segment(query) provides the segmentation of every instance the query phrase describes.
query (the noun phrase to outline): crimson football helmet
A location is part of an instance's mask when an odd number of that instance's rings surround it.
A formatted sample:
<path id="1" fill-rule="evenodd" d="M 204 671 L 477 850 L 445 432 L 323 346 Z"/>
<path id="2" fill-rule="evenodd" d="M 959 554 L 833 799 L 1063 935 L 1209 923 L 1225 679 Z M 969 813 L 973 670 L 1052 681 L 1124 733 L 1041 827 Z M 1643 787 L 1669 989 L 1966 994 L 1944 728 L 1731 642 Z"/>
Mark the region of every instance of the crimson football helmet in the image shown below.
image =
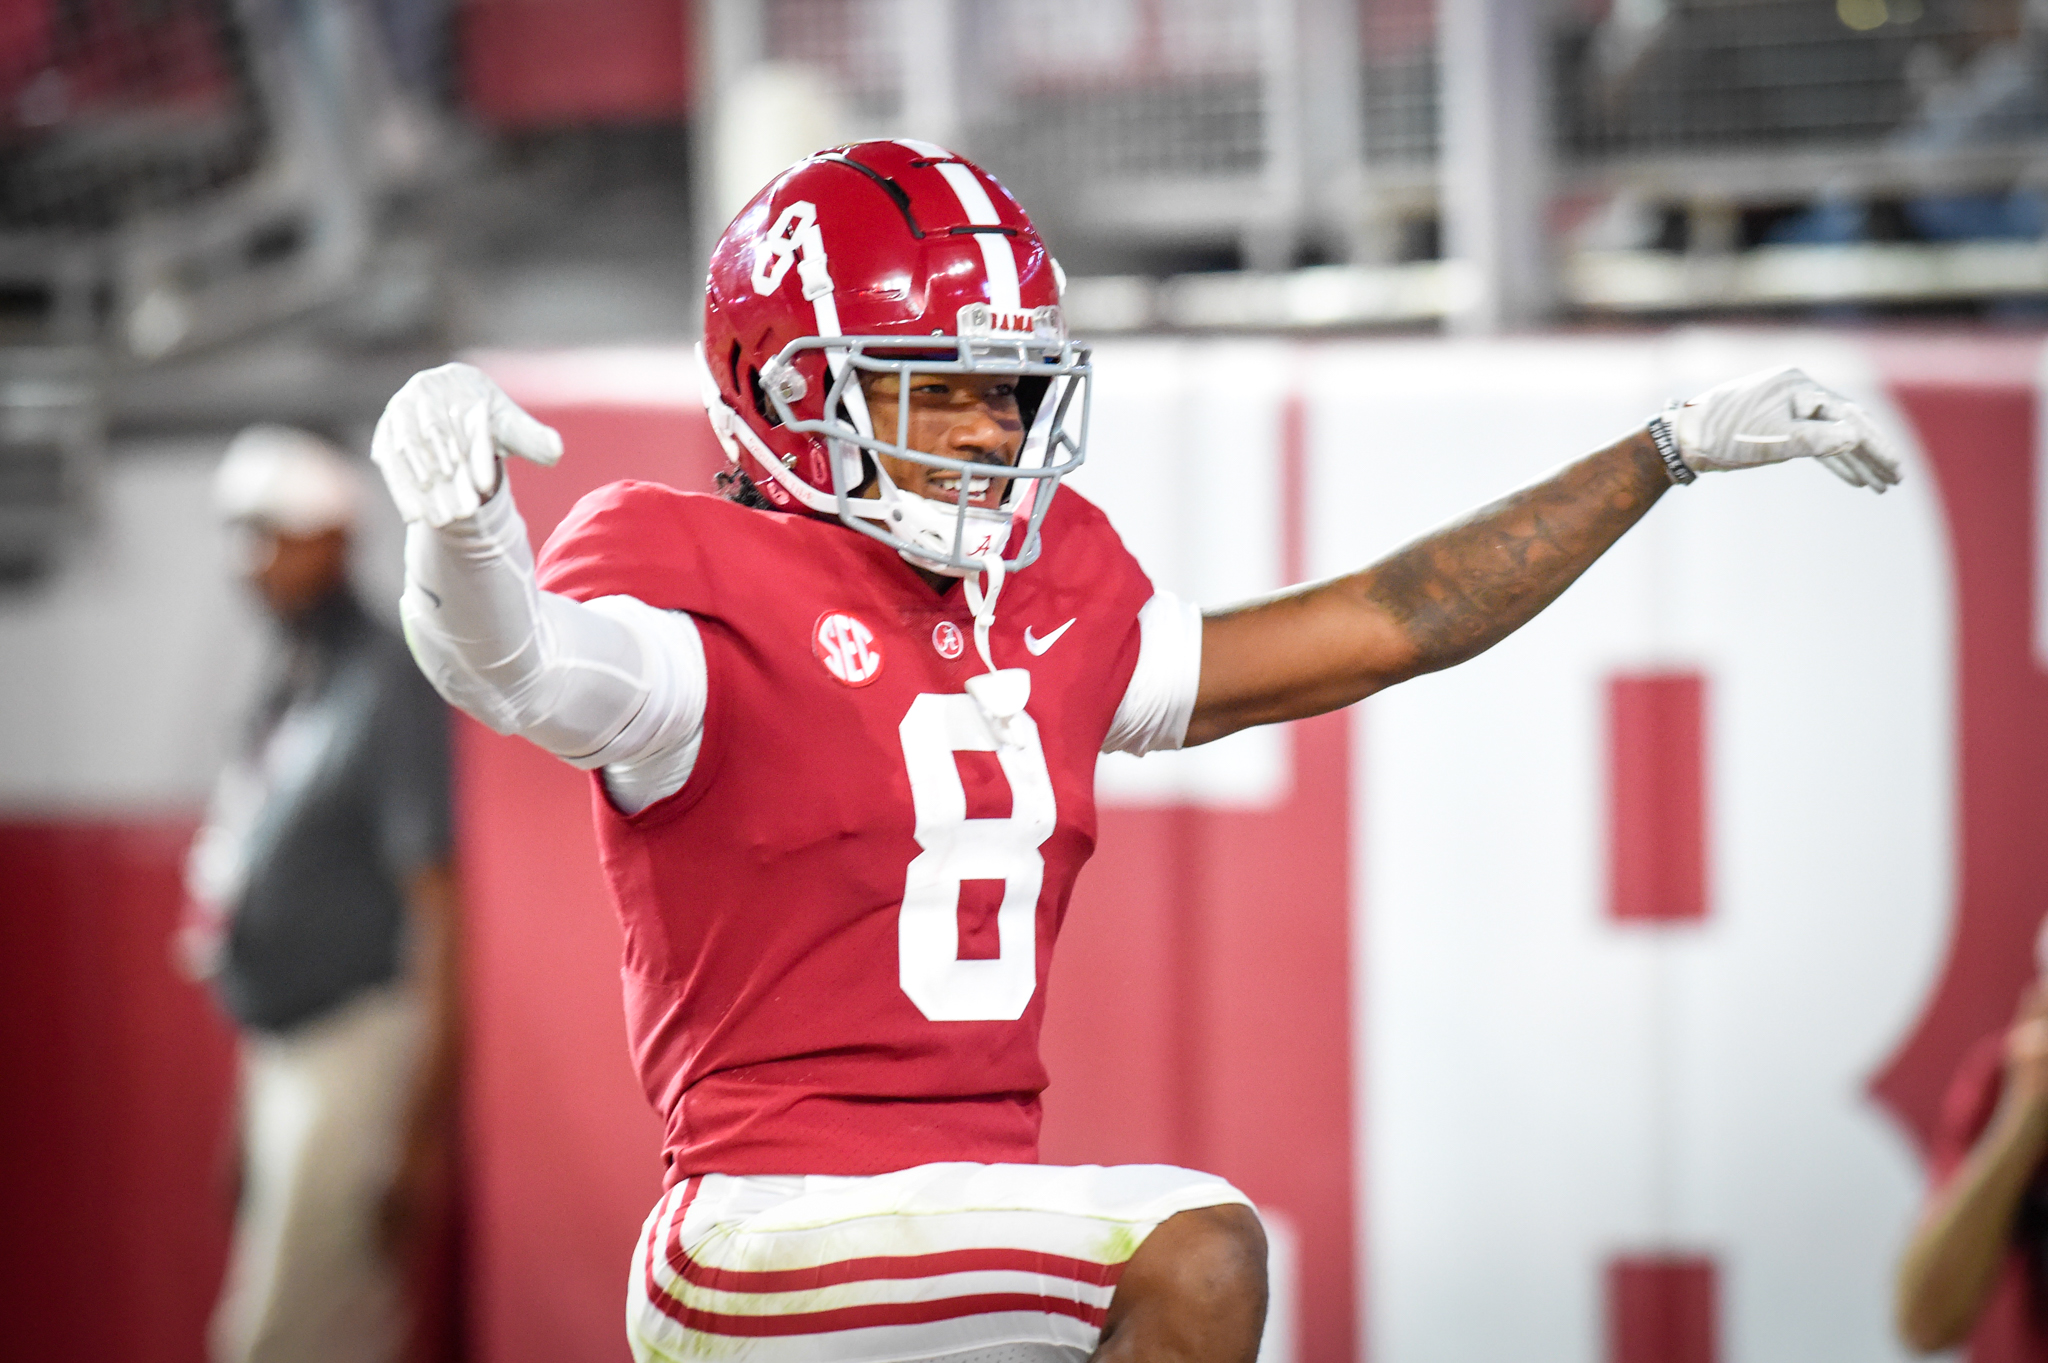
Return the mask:
<path id="1" fill-rule="evenodd" d="M 1091 374 L 1089 351 L 1067 338 L 1061 306 L 1062 274 L 1016 200 L 986 171 L 930 142 L 900 140 L 859 143 L 823 151 L 796 164 L 763 189 L 724 232 L 709 260 L 703 354 L 708 415 L 728 457 L 775 507 L 832 516 L 892 546 L 919 567 L 969 577 L 998 560 L 997 572 L 1027 566 L 1039 553 L 1039 529 L 1060 478 L 1083 463 Z M 858 375 L 895 372 L 907 396 L 918 373 L 1014 376 L 1026 436 L 998 506 L 972 506 L 992 466 L 908 448 L 909 402 L 903 401 L 895 431 L 874 430 Z M 935 501 L 898 489 L 876 456 L 886 455 L 958 474 L 955 500 Z"/>

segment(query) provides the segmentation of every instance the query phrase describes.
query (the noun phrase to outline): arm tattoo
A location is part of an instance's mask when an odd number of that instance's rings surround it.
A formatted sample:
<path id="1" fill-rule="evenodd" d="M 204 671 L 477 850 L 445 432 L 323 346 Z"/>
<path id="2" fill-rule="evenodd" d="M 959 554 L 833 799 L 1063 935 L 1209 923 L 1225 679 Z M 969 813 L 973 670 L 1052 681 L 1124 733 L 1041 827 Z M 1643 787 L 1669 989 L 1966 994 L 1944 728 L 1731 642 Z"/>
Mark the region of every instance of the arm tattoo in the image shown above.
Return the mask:
<path id="1" fill-rule="evenodd" d="M 1649 436 L 1639 433 L 1414 542 L 1364 571 L 1356 580 L 1365 597 L 1394 620 L 1413 647 L 1410 676 L 1452 666 L 1491 647 L 1550 603 L 1646 512 L 1671 483 Z"/>

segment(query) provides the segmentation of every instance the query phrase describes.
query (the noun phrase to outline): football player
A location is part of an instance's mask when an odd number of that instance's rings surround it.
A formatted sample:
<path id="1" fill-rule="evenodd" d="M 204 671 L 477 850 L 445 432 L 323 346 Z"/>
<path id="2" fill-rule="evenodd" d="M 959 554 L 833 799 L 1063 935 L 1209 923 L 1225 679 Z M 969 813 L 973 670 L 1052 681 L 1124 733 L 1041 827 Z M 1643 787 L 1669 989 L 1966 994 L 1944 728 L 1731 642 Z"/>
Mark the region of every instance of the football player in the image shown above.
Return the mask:
<path id="1" fill-rule="evenodd" d="M 1060 271 L 1019 205 L 983 170 L 935 145 L 884 140 L 823 151 L 774 179 L 725 231 L 709 264 L 703 350 L 709 415 L 730 459 L 717 496 L 628 481 L 589 494 L 534 560 L 499 464 L 505 453 L 553 463 L 562 443 L 473 369 L 453 364 L 415 376 L 390 402 L 373 448 L 408 525 L 403 613 L 415 656 L 445 697 L 500 732 L 521 734 L 595 776 L 602 861 L 624 928 L 627 1027 L 646 1093 L 666 1122 L 667 1192 L 650 1214 L 629 1278 L 629 1332 L 636 1357 L 802 1360 L 1253 1359 L 1264 1313 L 1264 1242 L 1245 1197 L 1218 1177 L 1168 1167 L 1056 1168 L 1035 1163 L 1043 1071 L 1036 1051 L 1050 955 L 1075 877 L 1094 843 L 1093 774 L 1101 751 L 1151 752 L 1327 711 L 1486 650 L 1549 603 L 1667 491 L 1700 473 L 1813 456 L 1851 483 L 1881 491 L 1899 475 L 1864 413 L 1791 369 L 1742 378 L 1656 416 L 1641 430 L 1355 573 L 1207 614 L 1152 586 L 1098 508 L 1058 484 L 1083 458 L 1092 368 L 1062 319 Z"/>

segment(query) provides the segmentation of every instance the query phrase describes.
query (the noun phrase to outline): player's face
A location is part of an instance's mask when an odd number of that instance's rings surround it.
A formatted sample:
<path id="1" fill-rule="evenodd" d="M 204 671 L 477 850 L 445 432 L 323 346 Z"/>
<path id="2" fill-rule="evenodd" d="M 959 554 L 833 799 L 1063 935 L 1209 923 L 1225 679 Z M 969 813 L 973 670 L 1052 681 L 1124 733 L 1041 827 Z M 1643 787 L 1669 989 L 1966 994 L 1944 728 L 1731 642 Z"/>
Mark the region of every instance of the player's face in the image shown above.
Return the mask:
<path id="1" fill-rule="evenodd" d="M 1015 379 L 1002 375 L 914 374 L 909 375 L 907 447 L 919 451 L 989 465 L 1014 465 L 1019 457 L 1024 435 Z M 959 492 L 959 473 L 887 456 L 878 456 L 889 477 L 904 492 L 953 503 Z M 862 375 L 868 409 L 876 436 L 893 441 L 899 427 L 905 381 L 896 373 Z M 972 478 L 969 504 L 980 507 L 996 507 L 1007 492 L 1008 479 Z"/>

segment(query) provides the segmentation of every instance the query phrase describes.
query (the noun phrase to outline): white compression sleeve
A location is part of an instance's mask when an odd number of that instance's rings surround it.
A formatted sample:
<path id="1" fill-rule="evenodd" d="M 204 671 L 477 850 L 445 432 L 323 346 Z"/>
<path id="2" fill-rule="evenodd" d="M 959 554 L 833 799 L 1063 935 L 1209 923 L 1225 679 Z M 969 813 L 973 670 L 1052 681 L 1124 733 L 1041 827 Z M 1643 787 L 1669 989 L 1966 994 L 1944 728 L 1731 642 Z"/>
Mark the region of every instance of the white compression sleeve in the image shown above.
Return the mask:
<path id="1" fill-rule="evenodd" d="M 1138 754 L 1182 747 L 1192 714 L 1200 680 L 1202 619 L 1199 608 L 1161 590 L 1139 611 L 1141 638 L 1139 659 L 1103 744 L 1103 750 Z"/>
<path id="2" fill-rule="evenodd" d="M 707 680 L 701 642 L 691 618 L 620 595 L 586 603 L 538 590 L 524 524 L 503 486 L 475 515 L 438 530 L 414 522 L 406 530 L 406 581 L 399 607 L 409 645 L 422 670 L 444 698 L 500 733 L 518 734 L 583 769 L 603 767 L 613 800 L 630 813 L 674 792 L 685 782 L 701 741 Z"/>
<path id="3" fill-rule="evenodd" d="M 681 789 L 694 767 L 702 743 L 708 676 L 701 637 L 694 620 L 684 612 L 660 610 L 633 597 L 621 595 L 594 599 L 585 605 L 589 611 L 609 617 L 635 632 L 649 661 L 648 698 L 638 714 L 601 751 L 577 765 L 602 765 L 607 792 L 615 806 L 630 816 Z M 545 601 L 566 601 L 560 596 L 542 594 Z"/>

